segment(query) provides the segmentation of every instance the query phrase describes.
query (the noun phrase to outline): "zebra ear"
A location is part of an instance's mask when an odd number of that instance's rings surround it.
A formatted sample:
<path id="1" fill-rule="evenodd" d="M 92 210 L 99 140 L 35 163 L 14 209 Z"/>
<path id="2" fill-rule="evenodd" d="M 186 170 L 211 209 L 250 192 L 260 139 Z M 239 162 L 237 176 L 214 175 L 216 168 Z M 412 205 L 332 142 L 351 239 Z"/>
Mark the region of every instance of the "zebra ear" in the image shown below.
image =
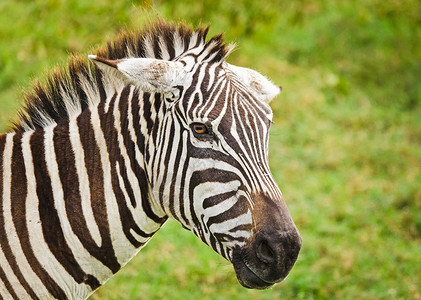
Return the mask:
<path id="1" fill-rule="evenodd" d="M 238 76 L 259 96 L 267 103 L 268 103 L 280 93 L 283 88 L 274 84 L 267 78 L 258 72 L 254 70 L 248 68 L 240 67 L 229 64 L 227 64 L 229 68 Z"/>
<path id="2" fill-rule="evenodd" d="M 122 74 L 125 79 L 137 86 L 143 91 L 148 92 L 154 92 L 169 93 L 173 92 L 176 86 L 182 85 L 186 72 L 182 63 L 174 61 L 167 61 L 149 58 L 130 58 L 115 60 L 110 60 L 93 55 L 89 55 L 89 59 L 93 61 L 99 67 L 104 70 L 110 67 Z"/>

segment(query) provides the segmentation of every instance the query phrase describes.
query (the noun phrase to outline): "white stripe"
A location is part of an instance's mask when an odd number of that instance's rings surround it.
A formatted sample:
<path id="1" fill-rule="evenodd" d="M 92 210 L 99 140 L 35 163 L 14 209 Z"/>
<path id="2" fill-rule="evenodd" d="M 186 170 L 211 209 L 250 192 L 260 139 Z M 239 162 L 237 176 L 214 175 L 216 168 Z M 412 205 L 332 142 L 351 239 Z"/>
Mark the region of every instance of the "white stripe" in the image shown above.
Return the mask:
<path id="1" fill-rule="evenodd" d="M 30 147 L 30 139 L 34 131 L 24 132 L 22 139 L 22 153 L 25 166 L 25 174 L 27 181 L 26 214 L 26 224 L 28 231 L 29 240 L 33 252 L 41 266 L 45 269 L 50 276 L 56 280 L 59 278 L 64 278 L 76 284 L 70 276 L 66 272 L 50 251 L 44 240 L 38 208 L 39 208 L 36 187 L 36 181 L 33 166 L 32 154 Z M 52 298 L 52 297 L 42 282 L 40 280 L 32 285 L 34 291 L 40 298 Z"/>
<path id="2" fill-rule="evenodd" d="M 145 57 L 148 58 L 155 58 L 154 49 L 153 38 L 151 34 L 147 34 L 149 35 L 145 35 L 143 39 L 143 44 L 145 52 Z"/>
<path id="3" fill-rule="evenodd" d="M 261 160 L 258 158 L 255 150 L 260 146 L 253 144 L 254 140 L 252 140 L 252 134 L 250 134 L 243 139 L 240 139 L 236 132 L 242 131 L 246 135 L 248 131 L 252 130 L 256 131 L 258 129 L 254 127 L 256 126 L 251 126 L 249 121 L 250 115 L 253 116 L 253 114 L 245 107 L 241 103 L 238 95 L 234 98 L 235 102 L 235 114 L 240 115 L 239 107 L 242 106 L 244 112 L 246 112 L 244 119 L 237 123 L 235 121 L 233 117 L 233 125 L 236 125 L 235 132 L 233 129 L 231 132 L 238 142 L 245 156 L 242 157 L 250 172 L 250 180 L 252 180 L 255 186 L 253 189 L 256 191 L 263 190 L 266 185 L 264 184 L 260 184 L 265 178 L 260 167 L 255 164 Z M 251 152 L 247 151 L 246 146 L 250 149 Z"/>
<path id="4" fill-rule="evenodd" d="M 123 231 L 115 195 L 112 187 L 111 172 L 111 167 L 104 134 L 100 126 L 100 120 L 97 109 L 91 109 L 91 121 L 93 128 L 96 142 L 100 152 L 102 171 L 103 169 L 104 190 L 105 200 L 111 238 L 117 259 L 120 265 L 124 265 L 132 256 L 132 253 L 137 251 L 135 247 L 127 240 Z"/>
<path id="5" fill-rule="evenodd" d="M 132 189 L 134 197 L 137 202 L 136 209 L 132 205 L 130 199 L 125 189 L 124 183 L 121 178 L 123 184 L 119 183 L 122 189 L 125 196 L 126 201 L 127 205 L 137 224 L 144 232 L 148 233 L 152 233 L 160 228 L 160 224 L 156 223 L 147 216 L 142 207 L 141 202 L 147 199 L 142 199 L 139 183 L 135 174 L 131 166 L 130 158 L 129 158 L 126 147 L 124 143 L 122 132 L 119 107 L 118 101 L 128 101 L 128 99 L 122 99 L 119 97 L 114 105 L 114 126 L 117 133 L 118 146 L 122 157 L 124 162 L 124 169 L 126 172 L 127 178 Z M 133 92 L 133 88 L 131 88 L 130 95 L 129 93 L 130 99 Z M 119 168 L 117 164 L 117 174 L 120 176 Z"/>
<path id="6" fill-rule="evenodd" d="M 230 192 L 234 192 L 237 191 L 241 184 L 238 180 L 223 183 L 221 182 L 204 182 L 195 187 L 193 194 L 194 199 L 202 199 L 204 200 L 195 202 L 195 210 L 200 213 L 205 210 L 208 217 L 219 214 L 223 211 L 229 210 L 235 203 L 235 197 L 231 197 L 222 201 L 219 203 L 214 205 L 207 208 L 203 208 L 203 202 L 207 198 Z"/>
<path id="7" fill-rule="evenodd" d="M 188 225 L 189 230 L 194 230 L 194 225 L 192 221 L 193 219 L 191 214 L 190 203 L 190 197 L 189 192 L 190 190 L 189 181 L 183 183 L 184 187 L 182 190 L 183 192 L 182 198 L 179 200 L 184 202 L 184 215 L 190 224 L 185 224 Z M 188 161 L 189 165 L 186 170 L 185 178 L 188 180 L 192 177 L 192 170 L 194 170 L 191 165 L 191 160 Z"/>
<path id="8" fill-rule="evenodd" d="M 130 199 L 125 187 L 123 178 L 122 177 L 120 171 L 120 167 L 118 162 L 116 162 L 116 166 L 115 167 L 119 183 L 121 190 L 126 201 L 130 210 L 133 211 L 133 209 L 130 209 L 131 204 L 130 203 Z M 137 237 L 136 240 L 142 243 L 143 243 L 148 239 L 145 237 L 143 237 L 137 234 L 134 236 Z M 135 233 L 134 230 L 133 233 Z M 132 213 L 133 215 L 133 212 Z"/>
<path id="9" fill-rule="evenodd" d="M 174 45 L 175 57 L 179 56 L 180 55 L 184 52 L 184 44 L 183 39 L 182 39 L 177 31 L 175 31 L 173 35 Z"/>
<path id="10" fill-rule="evenodd" d="M 221 110 L 220 114 L 217 119 L 216 118 L 213 122 L 218 124 L 223 117 L 225 116 L 227 107 L 229 102 L 229 94 L 228 85 L 223 82 L 221 84 L 221 81 L 225 81 L 224 80 L 220 78 L 216 84 L 217 88 L 219 89 L 214 89 L 208 97 L 210 98 L 208 99 L 219 99 L 224 91 L 226 93 L 225 98 L 226 98 L 224 102 L 223 101 L 224 106 Z M 206 107 L 205 105 L 199 112 L 199 115 L 203 115 L 206 120 L 210 114 L 214 111 L 215 106 L 220 102 L 216 101 L 212 101 L 210 106 L 208 107 L 207 107 L 207 111 L 203 111 Z"/>
<path id="11" fill-rule="evenodd" d="M 247 211 L 247 213 L 241 215 L 235 218 L 231 219 L 229 219 L 221 223 L 214 223 L 209 226 L 209 230 L 213 233 L 225 233 L 234 228 L 241 225 L 248 224 L 252 224 L 252 217 L 250 211 Z M 228 244 L 232 245 L 241 245 L 245 243 L 243 242 L 235 241 L 231 241 L 223 244 L 228 245 Z M 251 236 L 251 232 L 244 232 L 245 234 L 245 238 L 249 238 Z"/>
<path id="12" fill-rule="evenodd" d="M 92 80 L 84 75 L 80 73 L 78 75 L 79 82 L 82 89 L 85 93 L 88 101 L 89 106 L 94 106 L 101 100 L 99 91 L 97 85 L 92 84 Z M 72 118 L 72 116 L 76 116 L 80 114 L 82 110 L 81 105 L 79 100 L 76 100 L 77 104 L 76 110 L 74 115 L 69 114 Z M 105 90 L 107 87 L 106 83 L 103 77 L 104 86 Z M 73 95 L 77 94 L 77 93 L 73 91 Z"/>
<path id="13" fill-rule="evenodd" d="M 207 78 L 208 80 L 207 87 L 207 91 L 211 91 L 209 90 L 213 87 L 214 83 L 218 78 L 218 75 L 220 74 L 216 74 L 216 68 L 221 66 L 218 64 L 210 64 L 212 65 L 207 64 L 208 66 Z M 223 74 L 222 78 L 225 80 L 227 80 L 226 78 L 226 74 Z M 215 101 L 213 102 L 218 102 L 216 101 Z M 211 99 L 213 99 L 212 97 Z"/>
<path id="14" fill-rule="evenodd" d="M 92 208 L 91 197 L 89 183 L 89 178 L 87 173 L 84 154 L 84 150 L 80 140 L 79 129 L 77 123 L 76 118 L 71 118 L 69 124 L 69 137 L 72 147 L 73 152 L 75 157 L 75 165 L 78 178 L 81 200 L 82 212 L 87 224 L 88 230 L 92 238 L 95 242 L 98 247 L 100 247 L 102 243 L 100 232 L 95 220 L 94 215 Z"/>
<path id="15" fill-rule="evenodd" d="M 61 84 L 59 87 L 61 98 L 62 96 L 62 102 L 64 103 L 67 112 L 70 117 L 76 116 L 80 114 L 82 110 L 81 106 L 81 102 L 77 99 L 75 99 L 73 95 L 77 94 L 76 93 L 72 86 L 67 86 L 64 88 Z M 85 91 L 88 95 L 88 89 L 86 85 L 85 90 Z M 79 75 L 79 78 L 84 77 L 81 75 Z"/>
<path id="16" fill-rule="evenodd" d="M 44 144 L 45 146 L 45 159 L 49 177 L 50 177 L 54 203 L 66 241 L 79 265 L 86 273 L 94 275 L 98 279 L 100 283 L 104 282 L 114 274 L 110 270 L 95 258 L 91 256 L 89 252 L 84 247 L 77 236 L 74 234 L 67 215 L 62 184 L 60 180 L 59 172 L 53 140 L 54 134 L 54 127 L 45 128 Z"/>
<path id="17" fill-rule="evenodd" d="M 17 263 L 22 271 L 22 274 L 34 292 L 38 295 L 51 296 L 47 290 L 44 285 L 32 269 L 29 263 L 24 255 L 24 250 L 21 245 L 17 240 L 13 249 L 15 251 L 15 255 Z M 23 151 L 24 143 L 29 143 L 29 139 L 33 132 L 25 132 L 22 137 L 22 154 L 25 159 Z M 9 222 L 5 221 L 6 225 L 5 228 L 10 227 L 9 231 L 10 230 L 14 230 L 14 227 L 12 225 L 12 221 L 11 218 Z M 34 177 L 28 178 L 27 174 L 25 174 L 27 182 L 27 185 L 30 180 L 35 180 Z M 29 190 L 27 190 L 27 195 L 29 194 Z M 32 251 L 32 249 L 27 249 L 28 251 Z M 9 238 L 9 242 L 13 242 Z M 12 216 L 10 214 L 10 219 Z M 25 168 L 26 171 L 26 165 Z M 2 199 L 5 200 L 5 198 Z M 28 228 L 28 222 L 27 225 Z"/>
<path id="18" fill-rule="evenodd" d="M 141 168 L 144 168 L 144 164 L 143 160 L 144 158 L 143 153 L 140 152 L 137 142 L 137 137 L 134 128 L 137 127 L 141 126 L 141 124 L 134 124 L 133 122 L 132 101 L 144 102 L 143 101 L 143 99 L 133 99 L 133 94 L 134 90 L 132 87 L 130 90 L 129 98 L 128 96 L 129 101 L 128 110 L 128 128 L 130 136 L 131 139 L 135 146 L 135 158 L 137 162 Z M 142 112 L 142 108 L 140 107 L 141 118 L 140 120 L 144 119 Z M 143 94 L 140 91 L 140 97 L 138 98 L 141 98 Z"/>
<path id="19" fill-rule="evenodd" d="M 199 70 L 198 79 L 198 83 L 195 88 L 195 91 L 192 93 L 190 101 L 188 101 L 188 106 L 187 110 L 193 117 L 194 118 L 199 118 L 198 111 L 203 105 L 204 100 L 203 98 L 204 96 L 202 91 L 201 90 L 201 86 L 203 81 L 206 76 L 205 68 L 200 68 Z M 195 104 L 195 108 L 192 111 L 191 107 Z M 206 122 L 208 120 L 204 119 L 201 119 L 202 122 Z M 197 100 L 193 98 L 198 98 Z M 208 99 L 212 99 L 214 98 L 210 98 Z"/>
<path id="20" fill-rule="evenodd" d="M 152 170 L 153 168 L 152 164 L 153 160 L 152 158 L 156 153 L 156 146 L 154 142 L 154 139 L 147 136 L 151 135 L 147 131 L 147 126 L 145 126 L 145 130 L 146 134 L 143 135 L 147 137 L 147 142 L 145 141 L 147 145 L 147 149 L 144 150 L 148 151 L 151 155 L 151 159 L 150 157 L 149 162 L 146 162 L 147 174 L 152 177 L 148 178 L 150 182 L 154 182 L 155 178 L 154 179 L 155 174 Z M 151 107 L 151 112 L 149 118 L 151 120 L 155 122 L 158 118 L 157 117 L 157 112 L 155 106 L 153 104 L 155 100 L 155 94 L 151 93 L 148 100 L 146 101 L 150 101 Z M 147 122 L 146 119 L 145 122 Z"/>
<path id="21" fill-rule="evenodd" d="M 2 173 L 3 181 L 3 189 L 2 194 L 3 204 L 2 211 L 0 211 L 4 216 L 5 230 L 7 234 L 7 238 L 9 239 L 9 229 L 11 225 L 11 218 L 10 213 L 11 205 L 10 201 L 11 183 L 11 160 L 12 156 L 13 144 L 13 140 L 14 132 L 6 136 L 5 146 L 3 154 L 3 175 Z M 0 267 L 4 272 L 9 282 L 17 295 L 21 295 L 29 298 L 29 296 L 23 288 L 8 262 L 0 246 Z"/>
<path id="22" fill-rule="evenodd" d="M 108 73 L 104 73 L 103 81 L 104 87 L 108 87 L 108 91 L 106 91 L 107 98 L 106 98 L 104 106 L 104 114 L 107 114 L 108 112 L 111 101 L 113 98 L 115 91 L 116 90 L 110 90 L 109 86 L 111 85 L 110 83 L 111 81 L 110 76 Z M 95 106 L 94 109 L 98 107 L 96 106 Z"/>
<path id="23" fill-rule="evenodd" d="M 169 60 L 170 58 L 169 52 L 168 51 L 167 44 L 161 35 L 160 37 L 159 35 L 159 47 L 161 51 L 162 60 Z"/>
<path id="24" fill-rule="evenodd" d="M 8 291 L 4 283 L 0 279 L 0 296 L 4 299 L 12 299 L 12 297 Z M 1 246 L 0 249 L 0 259 L 5 259 L 1 252 Z M 0 267 L 1 269 L 1 264 Z"/>
<path id="25" fill-rule="evenodd" d="M 219 43 L 215 41 L 215 40 L 209 43 L 208 41 L 207 47 L 201 47 L 200 51 L 201 50 L 205 49 L 204 50 L 201 55 L 197 57 L 197 61 L 201 62 L 205 62 L 204 59 L 208 56 L 212 49 L 216 47 L 218 44 Z M 216 51 L 207 58 L 206 61 L 207 62 L 211 61 L 218 53 L 219 55 L 219 51 Z"/>
<path id="26" fill-rule="evenodd" d="M 21 295 L 24 297 L 28 297 L 29 299 L 29 296 L 21 285 L 10 266 L 3 252 L 1 246 L 0 249 L 0 267 L 4 272 L 7 278 L 13 289 L 17 295 Z M 5 296 L 9 295 L 9 294 L 6 288 L 6 290 L 5 294 L 2 293 L 1 286 L 0 287 L 0 295 Z M 0 281 L 1 284 L 3 282 L 1 281 Z"/>
<path id="27" fill-rule="evenodd" d="M 30 281 L 35 281 L 36 277 L 28 263 L 24 255 L 12 218 L 11 205 L 12 207 L 11 198 L 11 188 L 12 172 L 11 168 L 13 149 L 13 138 L 15 134 L 11 133 L 6 136 L 6 138 L 3 156 L 3 195 L 2 193 L 3 205 L 4 229 L 6 233 L 6 239 L 16 260 L 18 267 L 23 275 L 28 275 Z M 27 294 L 20 284 L 16 277 L 16 282 L 11 285 L 17 287 L 16 291 L 19 295 L 26 296 Z M 15 279 L 14 271 L 11 274 L 5 273 Z M 28 282 L 28 277 L 24 279 Z M 6 267 L 10 267 L 7 264 Z"/>
<path id="28" fill-rule="evenodd" d="M 39 209 L 39 200 L 37 196 L 36 184 L 33 163 L 32 154 L 29 143 L 32 132 L 28 132 L 23 135 L 22 150 L 25 166 L 28 190 L 26 201 L 26 220 L 29 238 L 32 249 L 40 264 L 55 281 L 59 286 L 63 286 L 67 285 L 76 287 L 77 283 L 73 279 L 56 259 L 45 242 L 38 207 Z M 42 295 L 42 292 L 40 295 L 45 296 L 49 294 Z"/>
<path id="29" fill-rule="evenodd" d="M 187 147 L 185 142 L 187 139 L 188 132 L 184 130 L 181 130 L 178 123 L 174 122 L 175 129 L 176 133 L 173 141 L 174 145 L 178 145 L 182 143 L 184 144 L 180 146 L 182 150 L 179 161 L 175 161 L 177 155 L 178 149 L 172 150 L 169 162 L 167 168 L 170 166 L 172 167 L 172 174 L 171 171 L 167 177 L 167 181 L 172 180 L 166 184 L 165 188 L 169 190 L 173 184 L 174 185 L 174 189 L 173 208 L 175 215 L 174 217 L 178 220 L 182 221 L 180 209 L 180 193 L 179 193 L 181 185 L 182 175 L 183 168 L 185 164 L 185 160 L 187 156 Z M 171 211 L 169 209 L 167 213 L 171 215 Z M 182 131 L 183 136 L 179 135 Z M 171 181 L 175 179 L 175 183 Z M 177 170 L 176 165 L 178 168 Z"/>
<path id="30" fill-rule="evenodd" d="M 139 91 L 139 99 L 132 99 L 132 90 L 130 96 L 130 101 L 138 101 L 139 109 L 139 120 L 140 124 L 133 124 L 133 115 L 132 109 L 130 104 L 129 106 L 128 115 L 129 113 L 128 122 L 130 136 L 132 140 L 135 145 L 135 157 L 137 161 L 141 167 L 146 173 L 146 168 L 144 160 L 144 155 L 140 151 L 139 146 L 137 143 L 137 137 L 134 128 L 136 127 L 140 127 L 140 134 L 146 137 L 149 135 L 147 131 L 147 121 L 144 116 L 143 111 L 143 105 L 144 101 L 150 101 L 149 99 L 143 100 L 144 95 L 142 91 Z M 162 208 L 159 204 L 155 199 L 152 193 L 152 188 L 150 187 L 148 181 L 148 189 L 150 192 L 147 201 L 149 201 L 152 210 L 156 215 L 160 217 L 164 217 L 165 213 Z M 137 203 L 141 204 L 140 199 Z M 143 209 L 142 207 L 138 209 Z"/>
<path id="31" fill-rule="evenodd" d="M 250 170 L 248 162 L 249 162 L 248 157 L 242 154 L 239 154 L 230 147 L 223 137 L 220 137 L 220 141 L 222 146 L 241 166 L 243 170 L 247 173 L 247 177 L 250 181 L 245 180 L 242 182 L 248 182 L 252 185 L 248 187 L 250 190 L 257 191 L 259 190 L 256 183 L 256 177 L 252 175 L 252 170 Z M 242 153 L 247 154 L 247 153 L 237 133 L 237 126 L 234 115 L 232 115 L 232 125 L 230 129 L 230 132 L 233 138 L 237 140 L 240 147 Z M 233 110 L 232 114 L 236 113 Z"/>
<path id="32" fill-rule="evenodd" d="M 195 212 L 199 215 L 203 215 L 203 226 L 207 224 L 210 218 L 218 215 L 230 209 L 237 203 L 238 199 L 238 194 L 237 194 L 217 204 L 212 206 L 205 209 L 203 207 L 203 201 L 195 201 Z M 226 183 L 214 183 L 216 182 L 203 183 L 197 186 L 194 191 L 194 199 L 205 199 L 215 195 L 215 187 L 217 184 L 218 193 L 222 194 L 227 192 L 236 191 L 241 183 L 238 181 L 233 181 Z M 220 254 L 220 248 L 218 243 L 216 243 L 217 249 L 214 249 Z M 212 235 L 216 232 L 211 230 L 212 224 L 209 228 Z M 225 227 L 225 230 L 221 232 L 229 232 Z M 248 238 L 250 234 L 246 232 Z M 250 219 L 249 223 L 251 223 L 251 214 Z M 235 234 L 228 233 L 232 236 Z"/>
<path id="33" fill-rule="evenodd" d="M 168 121 L 168 117 L 165 121 L 165 128 L 163 125 L 160 135 L 160 140 L 158 143 L 160 150 L 156 152 L 160 152 L 161 158 L 156 160 L 157 167 L 155 167 L 155 173 L 157 173 L 157 177 L 155 182 L 155 186 L 159 191 L 164 179 L 164 175 L 167 175 L 165 180 L 172 180 L 173 176 L 175 164 L 171 164 L 165 165 L 165 158 L 167 154 L 170 150 L 168 144 L 173 144 L 174 146 L 171 150 L 170 155 L 176 155 L 176 148 L 178 144 L 178 139 L 179 135 L 175 134 L 173 140 L 169 141 L 168 139 L 170 131 L 172 120 Z M 170 188 L 170 184 L 164 182 L 164 187 L 163 196 L 162 193 L 158 199 L 160 198 L 162 199 L 164 195 L 168 195 Z M 164 120 L 161 122 L 164 123 Z"/>
<path id="34" fill-rule="evenodd" d="M 189 47 L 187 48 L 192 49 L 195 45 L 196 47 L 196 44 L 198 40 L 198 32 L 196 31 L 194 31 L 191 36 L 189 44 Z"/>

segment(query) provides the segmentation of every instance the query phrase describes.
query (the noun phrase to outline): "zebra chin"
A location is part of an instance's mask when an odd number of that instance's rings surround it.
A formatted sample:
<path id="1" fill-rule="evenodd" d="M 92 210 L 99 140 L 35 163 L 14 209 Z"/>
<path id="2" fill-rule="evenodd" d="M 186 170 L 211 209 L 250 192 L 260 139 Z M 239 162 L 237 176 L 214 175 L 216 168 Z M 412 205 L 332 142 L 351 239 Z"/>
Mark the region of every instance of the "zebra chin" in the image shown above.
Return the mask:
<path id="1" fill-rule="evenodd" d="M 247 267 L 245 263 L 241 261 L 236 264 L 233 264 L 239 283 L 243 286 L 250 289 L 266 289 L 271 287 L 276 283 L 274 282 L 268 282 L 262 279 Z"/>

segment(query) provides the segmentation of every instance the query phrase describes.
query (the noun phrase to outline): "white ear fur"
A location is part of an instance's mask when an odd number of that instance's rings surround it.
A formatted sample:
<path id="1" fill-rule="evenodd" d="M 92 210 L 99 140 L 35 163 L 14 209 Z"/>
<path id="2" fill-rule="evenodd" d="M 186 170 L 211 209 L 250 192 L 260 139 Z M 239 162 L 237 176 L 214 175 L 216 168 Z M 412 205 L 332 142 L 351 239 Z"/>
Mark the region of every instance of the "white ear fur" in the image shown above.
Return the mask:
<path id="1" fill-rule="evenodd" d="M 174 61 L 167 61 L 149 58 L 131 58 L 116 60 L 110 60 L 95 56 L 96 55 L 89 55 L 89 59 L 93 61 L 97 65 L 104 70 L 111 68 L 118 71 L 125 78 L 131 83 L 137 86 L 142 90 L 146 92 L 154 92 L 169 93 L 174 92 L 175 87 L 182 84 L 185 78 L 186 72 L 182 63 Z"/>
<path id="2" fill-rule="evenodd" d="M 229 64 L 227 64 L 229 69 L 235 73 L 239 77 L 263 100 L 268 103 L 274 98 L 281 92 L 281 88 L 273 83 L 263 75 L 256 71 L 248 68 L 240 67 Z"/>

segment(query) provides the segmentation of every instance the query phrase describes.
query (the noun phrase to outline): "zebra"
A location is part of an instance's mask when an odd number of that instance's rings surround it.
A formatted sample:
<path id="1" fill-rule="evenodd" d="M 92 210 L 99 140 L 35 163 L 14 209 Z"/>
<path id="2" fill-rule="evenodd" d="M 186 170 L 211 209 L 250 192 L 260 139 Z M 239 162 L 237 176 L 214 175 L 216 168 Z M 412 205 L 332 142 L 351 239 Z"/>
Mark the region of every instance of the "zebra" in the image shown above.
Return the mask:
<path id="1" fill-rule="evenodd" d="M 235 45 L 225 43 L 222 33 L 207 39 L 209 27 L 180 24 L 157 20 L 136 32 L 124 32 L 95 51 L 96 55 L 70 57 L 67 66 L 49 74 L 45 83 L 36 82 L 28 94 L 10 133 L 0 134 L 0 299 L 86 299 L 126 264 L 170 217 L 191 231 L 215 251 L 232 263 L 239 283 L 247 288 L 265 289 L 284 279 L 294 265 L 301 247 L 301 238 L 272 175 L 268 163 L 268 136 L 273 114 L 268 103 L 280 93 L 280 88 L 256 71 L 230 64 L 225 60 Z"/>

